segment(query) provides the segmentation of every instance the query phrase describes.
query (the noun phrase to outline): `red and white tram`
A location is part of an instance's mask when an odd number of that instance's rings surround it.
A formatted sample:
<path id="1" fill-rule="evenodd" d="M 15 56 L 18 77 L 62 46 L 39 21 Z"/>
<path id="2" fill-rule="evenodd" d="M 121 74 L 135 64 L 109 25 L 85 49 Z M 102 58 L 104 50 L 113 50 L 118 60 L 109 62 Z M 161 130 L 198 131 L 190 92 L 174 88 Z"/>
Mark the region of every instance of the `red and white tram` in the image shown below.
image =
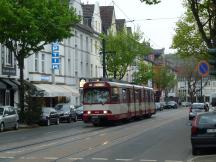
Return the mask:
<path id="1" fill-rule="evenodd" d="M 136 85 L 126 83 L 122 83 L 109 81 L 95 81 L 91 82 L 84 83 L 83 92 L 83 107 L 84 105 L 83 121 L 87 123 L 92 123 L 95 125 L 109 121 L 115 122 L 121 120 L 129 120 L 133 118 L 137 118 L 145 116 L 150 118 L 156 111 L 154 101 L 154 93 L 152 88 Z"/>

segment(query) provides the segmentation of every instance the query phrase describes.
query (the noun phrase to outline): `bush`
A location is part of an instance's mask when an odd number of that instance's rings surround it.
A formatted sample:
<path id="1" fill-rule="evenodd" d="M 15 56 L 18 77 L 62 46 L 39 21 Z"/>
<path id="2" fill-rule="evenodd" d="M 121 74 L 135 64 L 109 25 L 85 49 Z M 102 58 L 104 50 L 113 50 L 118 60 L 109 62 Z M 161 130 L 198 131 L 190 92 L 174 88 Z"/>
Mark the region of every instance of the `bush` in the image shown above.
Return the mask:
<path id="1" fill-rule="evenodd" d="M 39 122 L 42 111 L 43 102 L 43 98 L 37 95 L 38 94 L 40 94 L 40 91 L 37 90 L 35 86 L 27 82 L 25 84 L 25 109 L 23 118 L 24 120 L 27 124 L 34 124 Z"/>

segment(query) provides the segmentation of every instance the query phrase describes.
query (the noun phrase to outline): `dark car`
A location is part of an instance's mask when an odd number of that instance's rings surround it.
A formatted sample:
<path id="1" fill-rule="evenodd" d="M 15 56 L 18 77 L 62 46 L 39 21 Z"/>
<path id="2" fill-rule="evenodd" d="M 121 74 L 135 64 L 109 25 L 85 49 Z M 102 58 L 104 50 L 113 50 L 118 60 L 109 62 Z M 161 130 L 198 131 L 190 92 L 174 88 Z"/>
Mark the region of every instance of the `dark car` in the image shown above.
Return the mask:
<path id="1" fill-rule="evenodd" d="M 62 103 L 60 103 L 55 106 L 55 110 L 59 113 L 60 117 L 60 121 L 67 121 L 69 123 L 73 120 L 75 123 L 77 120 L 77 118 L 75 109 L 74 105 Z"/>
<path id="2" fill-rule="evenodd" d="M 189 120 L 192 120 L 198 113 L 208 111 L 208 108 L 206 104 L 202 103 L 193 103 L 189 109 Z"/>
<path id="3" fill-rule="evenodd" d="M 83 106 L 81 105 L 82 106 L 78 106 L 76 109 L 76 113 L 77 119 L 82 120 L 83 114 Z"/>
<path id="4" fill-rule="evenodd" d="M 58 113 L 54 108 L 50 107 L 43 107 L 42 110 L 42 112 L 40 120 L 40 124 L 44 124 L 48 126 L 52 124 L 53 123 L 58 125 L 59 123 L 59 115 Z"/>
<path id="5" fill-rule="evenodd" d="M 177 107 L 178 107 L 176 102 L 174 101 L 170 101 L 166 103 L 165 108 L 166 109 L 177 109 Z"/>
<path id="6" fill-rule="evenodd" d="M 199 149 L 210 148 L 216 148 L 216 112 L 205 112 L 197 115 L 192 122 L 191 135 L 192 153 L 194 155 L 196 155 L 198 153 Z"/>

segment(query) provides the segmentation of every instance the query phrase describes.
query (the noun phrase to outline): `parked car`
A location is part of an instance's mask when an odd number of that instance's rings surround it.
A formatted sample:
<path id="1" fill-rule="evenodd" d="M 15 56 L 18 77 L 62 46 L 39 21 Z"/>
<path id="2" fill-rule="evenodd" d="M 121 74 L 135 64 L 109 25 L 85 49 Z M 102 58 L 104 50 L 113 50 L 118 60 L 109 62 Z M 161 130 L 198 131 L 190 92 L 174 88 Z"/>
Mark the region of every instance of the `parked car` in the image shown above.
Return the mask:
<path id="1" fill-rule="evenodd" d="M 204 112 L 208 111 L 208 106 L 207 108 L 206 104 L 202 103 L 193 103 L 190 108 L 189 111 L 189 120 L 191 120 L 198 114 L 196 113 Z"/>
<path id="2" fill-rule="evenodd" d="M 58 113 L 54 108 L 50 107 L 43 107 L 42 110 L 42 112 L 40 120 L 40 124 L 44 124 L 48 126 L 54 123 L 54 124 L 58 125 L 59 123 L 59 115 Z"/>
<path id="3" fill-rule="evenodd" d="M 19 128 L 19 117 L 15 108 L 11 106 L 0 106 L 0 132 L 3 132 L 5 129 L 10 128 L 14 128 L 15 130 Z"/>
<path id="4" fill-rule="evenodd" d="M 75 123 L 77 120 L 77 118 L 75 109 L 74 105 L 73 105 L 66 103 L 60 103 L 55 106 L 55 110 L 59 113 L 60 117 L 60 121 L 67 121 L 69 123 L 73 120 Z"/>
<path id="5" fill-rule="evenodd" d="M 160 105 L 162 109 L 164 109 L 166 105 L 166 103 L 162 101 L 161 103 L 160 101 Z"/>
<path id="6" fill-rule="evenodd" d="M 180 104 L 184 107 L 188 107 L 191 106 L 191 103 L 189 102 L 183 102 Z"/>
<path id="7" fill-rule="evenodd" d="M 205 112 L 203 113 L 197 114 L 197 115 L 192 122 L 191 133 L 192 155 L 196 155 L 200 149 L 211 148 L 216 148 L 216 112 Z"/>
<path id="8" fill-rule="evenodd" d="M 76 109 L 76 113 L 77 119 L 82 120 L 83 114 L 83 106 L 81 105 L 79 106 L 77 106 Z"/>
<path id="9" fill-rule="evenodd" d="M 163 109 L 161 106 L 160 102 L 155 102 L 156 111 L 162 111 Z"/>
<path id="10" fill-rule="evenodd" d="M 165 108 L 168 109 L 177 109 L 177 107 L 178 107 L 176 102 L 174 101 L 170 101 L 166 103 Z"/>

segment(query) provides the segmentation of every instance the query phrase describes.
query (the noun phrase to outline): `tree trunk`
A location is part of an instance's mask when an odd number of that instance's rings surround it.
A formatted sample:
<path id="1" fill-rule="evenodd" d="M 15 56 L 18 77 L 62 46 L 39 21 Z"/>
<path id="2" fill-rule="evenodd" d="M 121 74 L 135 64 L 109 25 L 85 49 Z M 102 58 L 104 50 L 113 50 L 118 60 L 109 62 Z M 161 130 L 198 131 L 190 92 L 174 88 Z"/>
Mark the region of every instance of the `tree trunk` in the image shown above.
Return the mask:
<path id="1" fill-rule="evenodd" d="M 24 70 L 23 72 L 24 68 L 24 58 L 20 57 L 19 59 L 19 63 L 18 63 L 20 71 L 20 79 L 19 94 L 19 105 L 21 110 L 20 115 L 20 119 L 23 123 L 24 119 L 24 95 L 25 91 L 24 80 Z"/>

